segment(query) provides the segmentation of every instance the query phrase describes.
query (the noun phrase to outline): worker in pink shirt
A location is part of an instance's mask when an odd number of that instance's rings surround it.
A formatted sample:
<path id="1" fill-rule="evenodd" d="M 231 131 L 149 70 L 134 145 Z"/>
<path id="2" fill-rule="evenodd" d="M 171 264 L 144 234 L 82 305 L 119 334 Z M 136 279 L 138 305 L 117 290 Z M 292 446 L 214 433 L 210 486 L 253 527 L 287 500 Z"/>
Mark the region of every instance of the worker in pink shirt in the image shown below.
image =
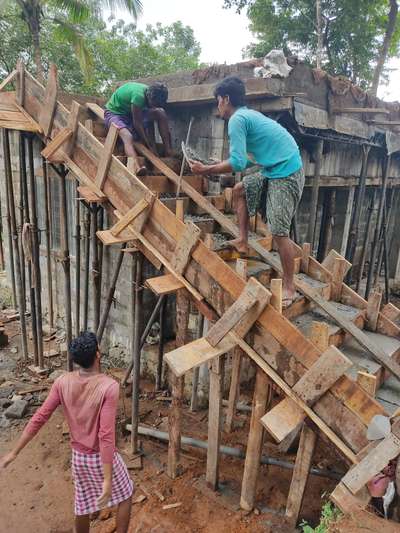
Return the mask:
<path id="1" fill-rule="evenodd" d="M 70 342 L 69 351 L 73 361 L 79 367 L 76 371 L 64 374 L 55 381 L 46 400 L 29 421 L 13 450 L 0 459 L 0 469 L 8 466 L 48 420 L 56 408 L 61 405 L 69 426 L 72 450 L 72 470 L 75 487 L 75 533 L 88 533 L 90 526 L 90 514 L 104 508 L 118 505 L 117 516 L 117 533 L 127 533 L 129 525 L 133 485 L 124 462 L 115 447 L 115 424 L 119 393 L 119 386 L 117 382 L 100 371 L 100 354 L 96 337 L 92 332 L 85 332 Z"/>

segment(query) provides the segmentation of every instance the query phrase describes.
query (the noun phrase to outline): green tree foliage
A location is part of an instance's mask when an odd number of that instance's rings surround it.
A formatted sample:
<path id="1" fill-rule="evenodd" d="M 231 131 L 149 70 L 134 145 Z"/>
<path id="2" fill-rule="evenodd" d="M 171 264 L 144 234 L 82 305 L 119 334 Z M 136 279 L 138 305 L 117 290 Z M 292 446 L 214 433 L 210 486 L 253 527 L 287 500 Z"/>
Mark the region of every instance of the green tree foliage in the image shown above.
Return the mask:
<path id="1" fill-rule="evenodd" d="M 36 71 L 39 80 L 43 81 L 42 42 L 43 25 L 50 20 L 53 24 L 58 40 L 63 40 L 73 45 L 75 53 L 83 70 L 88 77 L 92 64 L 91 57 L 85 45 L 84 35 L 78 25 L 94 18 L 100 19 L 103 8 L 124 8 L 136 19 L 142 8 L 141 0 L 0 0 L 0 14 L 4 16 L 10 8 L 16 9 L 19 16 L 26 26 L 29 32 L 33 48 Z"/>
<path id="2" fill-rule="evenodd" d="M 389 0 L 321 0 L 323 43 L 324 56 L 322 60 L 323 68 L 334 74 L 343 75 L 364 87 L 369 87 L 373 78 L 374 68 L 380 55 L 388 23 L 390 4 Z M 233 7 L 238 10 L 247 9 L 251 29 L 259 41 L 248 46 L 246 54 L 261 57 L 273 48 L 283 48 L 286 53 L 296 54 L 310 63 L 315 64 L 317 43 L 315 0 L 224 0 L 225 7 Z M 389 58 L 398 55 L 400 47 L 400 23 L 397 19 L 385 62 Z"/>
<path id="3" fill-rule="evenodd" d="M 85 77 L 81 69 L 72 44 L 59 36 L 57 25 L 50 20 L 44 22 L 42 26 L 42 63 L 46 73 L 51 62 L 58 66 L 60 85 L 65 91 L 93 95 L 109 95 L 117 81 L 173 72 L 181 70 L 198 68 L 201 49 L 194 36 L 193 30 L 179 21 L 165 27 L 160 24 L 147 26 L 144 31 L 137 31 L 135 25 L 111 18 L 107 23 L 96 19 L 79 24 L 79 29 L 85 36 L 85 44 L 94 61 L 90 78 Z M 0 18 L 0 32 L 5 37 L 0 48 L 0 79 L 15 67 L 18 57 L 22 57 L 30 70 L 35 66 L 34 53 L 28 30 L 15 10 L 10 10 L 6 17 Z"/>

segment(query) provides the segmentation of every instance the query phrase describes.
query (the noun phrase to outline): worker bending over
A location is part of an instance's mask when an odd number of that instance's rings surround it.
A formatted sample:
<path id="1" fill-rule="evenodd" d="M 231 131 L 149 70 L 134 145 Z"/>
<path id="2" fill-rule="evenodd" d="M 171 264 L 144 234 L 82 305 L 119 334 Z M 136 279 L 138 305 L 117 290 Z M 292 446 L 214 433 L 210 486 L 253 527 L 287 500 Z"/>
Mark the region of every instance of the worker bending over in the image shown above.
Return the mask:
<path id="1" fill-rule="evenodd" d="M 75 533 L 88 533 L 90 526 L 90 514 L 106 507 L 118 506 L 117 513 L 117 533 L 127 533 L 129 525 L 133 485 L 124 462 L 115 447 L 115 425 L 119 394 L 119 386 L 117 382 L 100 371 L 100 356 L 96 336 L 90 332 L 85 332 L 70 342 L 69 351 L 73 361 L 80 369 L 64 374 L 55 381 L 46 400 L 29 421 L 13 450 L 0 459 L 0 469 L 8 466 L 32 439 L 59 405 L 63 406 L 64 415 L 68 423 L 72 448 L 72 471 L 75 488 Z"/>
<path id="2" fill-rule="evenodd" d="M 197 161 L 190 161 L 192 170 L 195 174 L 218 174 L 232 172 L 243 172 L 246 168 L 256 165 L 262 166 L 261 170 L 245 176 L 241 182 L 236 184 L 233 189 L 233 206 L 238 216 L 239 238 L 229 241 L 240 253 L 248 254 L 248 239 L 249 217 L 254 216 L 259 209 L 264 219 L 268 221 L 270 229 L 279 250 L 283 272 L 283 307 L 287 307 L 292 303 L 295 296 L 294 277 L 294 266 L 295 250 L 289 235 L 292 220 L 301 197 L 304 185 L 304 174 L 299 149 L 294 139 L 285 128 L 275 121 L 254 110 L 245 107 L 245 85 L 238 77 L 227 77 L 216 86 L 214 94 L 217 100 L 219 115 L 228 122 L 228 133 L 230 144 L 230 158 L 217 164 L 205 165 Z"/>
<path id="3" fill-rule="evenodd" d="M 140 176 L 146 169 L 138 164 L 137 155 L 134 146 L 134 141 L 140 141 L 157 155 L 154 139 L 154 122 L 158 123 L 158 128 L 164 147 L 164 154 L 167 158 L 172 154 L 171 143 L 167 114 L 164 108 L 168 99 L 168 87 L 161 83 L 156 83 L 150 86 L 135 82 L 128 82 L 118 88 L 107 102 L 104 119 L 107 130 L 113 123 L 119 131 L 119 135 L 123 142 L 126 156 L 133 158 L 133 171 Z"/>

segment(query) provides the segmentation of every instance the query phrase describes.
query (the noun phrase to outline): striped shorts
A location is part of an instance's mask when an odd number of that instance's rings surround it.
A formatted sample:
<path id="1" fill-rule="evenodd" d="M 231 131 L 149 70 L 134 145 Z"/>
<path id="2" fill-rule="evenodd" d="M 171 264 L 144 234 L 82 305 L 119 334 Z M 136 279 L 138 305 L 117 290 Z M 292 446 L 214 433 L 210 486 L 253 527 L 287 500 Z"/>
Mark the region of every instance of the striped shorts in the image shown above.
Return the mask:
<path id="1" fill-rule="evenodd" d="M 97 501 L 102 492 L 103 482 L 103 468 L 100 453 L 90 454 L 86 454 L 73 450 L 72 453 L 72 472 L 75 488 L 75 503 L 74 507 L 75 515 L 86 515 L 98 511 L 99 509 Z M 133 492 L 133 483 L 129 476 L 128 470 L 119 453 L 115 451 L 113 460 L 112 483 L 112 491 L 111 498 L 106 507 L 111 507 L 117 505 L 130 497 Z"/>
<path id="2" fill-rule="evenodd" d="M 247 175 L 243 178 L 243 184 L 246 196 L 247 209 L 249 216 L 254 216 L 259 210 L 263 218 L 268 222 L 272 235 L 279 236 L 289 236 L 291 223 L 301 198 L 304 186 L 305 178 L 303 168 L 285 178 L 269 179 L 257 172 Z"/>

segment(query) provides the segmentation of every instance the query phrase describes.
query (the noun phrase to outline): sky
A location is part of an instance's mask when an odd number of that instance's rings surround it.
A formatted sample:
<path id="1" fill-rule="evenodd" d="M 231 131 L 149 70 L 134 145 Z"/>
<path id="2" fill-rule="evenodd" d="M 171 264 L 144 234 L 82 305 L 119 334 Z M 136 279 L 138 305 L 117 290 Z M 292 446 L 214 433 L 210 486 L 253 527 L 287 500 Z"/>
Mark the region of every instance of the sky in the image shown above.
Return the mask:
<path id="1" fill-rule="evenodd" d="M 158 22 L 169 24 L 179 20 L 193 28 L 195 37 L 200 43 L 202 51 L 200 61 L 207 63 L 235 63 L 242 60 L 242 51 L 254 38 L 248 28 L 248 20 L 245 13 L 237 14 L 234 9 L 222 9 L 223 0 L 142 0 L 143 12 L 137 22 L 138 29 L 144 29 L 147 24 L 154 24 Z M 378 96 L 389 101 L 400 100 L 399 88 L 400 84 L 400 58 L 395 58 L 389 62 L 389 67 L 393 69 L 390 75 L 389 85 L 379 87 Z M 127 13 L 115 12 L 116 17 L 127 18 Z"/>

